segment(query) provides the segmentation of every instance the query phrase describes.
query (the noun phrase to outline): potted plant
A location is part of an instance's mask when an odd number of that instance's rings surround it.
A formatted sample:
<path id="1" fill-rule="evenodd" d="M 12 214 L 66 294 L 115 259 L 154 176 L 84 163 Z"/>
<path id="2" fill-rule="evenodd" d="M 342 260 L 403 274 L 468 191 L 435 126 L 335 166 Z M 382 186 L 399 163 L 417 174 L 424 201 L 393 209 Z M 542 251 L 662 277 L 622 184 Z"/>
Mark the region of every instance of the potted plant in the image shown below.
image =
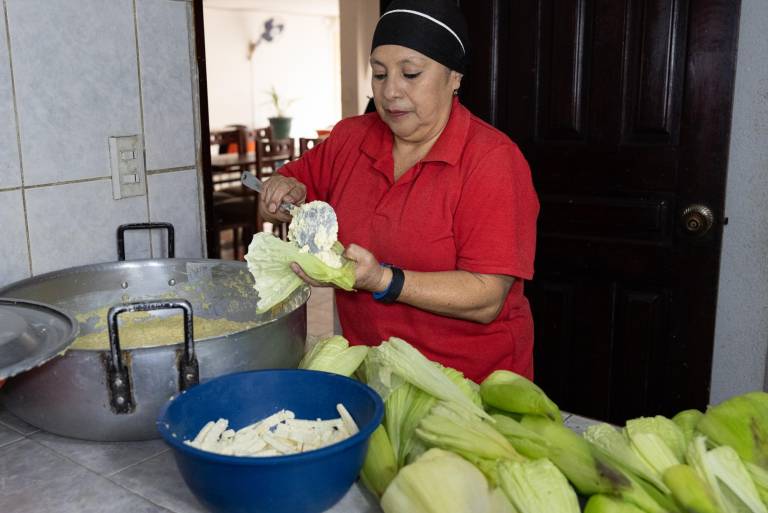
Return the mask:
<path id="1" fill-rule="evenodd" d="M 275 109 L 276 115 L 268 118 L 272 131 L 272 137 L 275 139 L 284 139 L 290 137 L 291 122 L 292 118 L 286 115 L 286 108 L 296 100 L 281 98 L 273 85 L 268 93 L 270 97 L 270 102 Z"/>

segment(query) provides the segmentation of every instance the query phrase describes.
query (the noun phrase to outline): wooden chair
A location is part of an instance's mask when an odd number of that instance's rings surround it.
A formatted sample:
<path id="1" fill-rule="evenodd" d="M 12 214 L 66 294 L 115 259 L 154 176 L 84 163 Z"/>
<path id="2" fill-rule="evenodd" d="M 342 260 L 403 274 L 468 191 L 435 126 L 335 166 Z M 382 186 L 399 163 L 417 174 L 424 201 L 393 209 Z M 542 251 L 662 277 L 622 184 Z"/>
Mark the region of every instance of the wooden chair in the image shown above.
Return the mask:
<path id="1" fill-rule="evenodd" d="M 272 134 L 270 126 L 250 130 L 244 125 L 228 125 L 232 130 L 212 133 L 211 139 L 213 144 L 220 143 L 220 153 L 224 153 L 237 151 L 240 155 L 255 154 L 257 150 L 256 143 L 260 141 L 269 142 Z M 250 191 L 241 185 L 240 176 L 243 170 L 247 169 L 256 170 L 255 166 L 233 167 L 232 172 L 218 172 L 214 178 L 214 190 L 223 191 L 235 196 L 246 196 L 251 195 Z M 247 150 L 241 152 L 241 148 Z M 236 136 L 232 131 L 236 131 Z"/>
<path id="2" fill-rule="evenodd" d="M 299 156 L 301 156 L 307 151 L 323 141 L 325 139 L 317 138 L 299 138 Z"/>
<path id="3" fill-rule="evenodd" d="M 295 141 L 291 138 L 286 139 L 274 140 L 256 140 L 257 156 L 257 175 L 259 179 L 266 180 L 278 170 L 285 162 L 295 159 Z M 277 236 L 285 240 L 287 239 L 287 223 L 272 226 L 272 232 Z M 263 223 L 259 219 L 259 230 L 263 230 Z"/>
<path id="4" fill-rule="evenodd" d="M 273 139 L 271 126 L 265 126 L 267 127 L 255 128 L 249 132 L 249 136 L 254 140 L 271 140 Z"/>
<path id="5" fill-rule="evenodd" d="M 222 154 L 237 152 L 243 154 L 247 152 L 247 131 L 243 125 L 234 125 L 223 130 L 211 131 L 210 138 L 210 144 L 219 146 L 217 153 Z"/>
<path id="6" fill-rule="evenodd" d="M 293 160 L 295 155 L 295 142 L 293 138 L 288 139 L 272 140 L 256 140 L 257 166 L 257 174 L 259 178 L 273 174 L 279 167 L 287 161 Z"/>
<path id="7" fill-rule="evenodd" d="M 213 208 L 215 220 L 220 237 L 231 230 L 234 256 L 236 260 L 242 259 L 255 232 L 263 230 L 263 223 L 258 216 L 258 195 L 250 189 L 243 187 L 240 181 L 241 168 L 229 173 L 223 173 L 218 175 L 214 184 L 214 197 Z M 252 170 L 261 179 L 269 178 L 285 161 L 293 160 L 295 148 L 293 139 L 277 140 L 255 138 L 252 139 L 256 155 L 256 164 Z M 287 227 L 284 223 L 273 226 L 273 233 L 283 239 L 287 238 Z M 255 137 L 255 131 L 250 131 L 248 138 Z M 260 132 L 265 135 L 270 132 Z"/>
<path id="8" fill-rule="evenodd" d="M 220 237 L 226 232 L 231 231 L 232 237 L 232 247 L 234 255 L 234 260 L 241 260 L 244 256 L 254 234 L 261 225 L 258 221 L 256 195 L 235 197 L 228 197 L 219 193 L 214 195 L 214 216 Z"/>

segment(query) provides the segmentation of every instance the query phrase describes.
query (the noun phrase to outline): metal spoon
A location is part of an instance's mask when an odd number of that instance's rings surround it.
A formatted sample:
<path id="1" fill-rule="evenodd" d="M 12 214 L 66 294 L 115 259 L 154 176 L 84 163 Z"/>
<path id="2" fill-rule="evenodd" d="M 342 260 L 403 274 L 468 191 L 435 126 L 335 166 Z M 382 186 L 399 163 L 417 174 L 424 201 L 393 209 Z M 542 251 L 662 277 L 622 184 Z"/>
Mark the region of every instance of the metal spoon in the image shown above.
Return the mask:
<path id="1" fill-rule="evenodd" d="M 299 206 L 284 202 L 279 207 L 294 217 L 289 227 L 288 237 L 302 247 L 308 247 L 309 251 L 314 254 L 330 249 L 330 247 L 320 247 L 316 236 L 318 233 L 333 234 L 333 240 L 338 232 L 338 223 L 336 214 L 333 208 L 325 202 L 313 201 L 313 202 Z M 260 193 L 264 185 L 250 172 L 244 171 L 241 178 L 242 184 Z"/>
<path id="2" fill-rule="evenodd" d="M 241 177 L 241 183 L 245 186 L 261 194 L 263 189 L 263 183 L 254 175 L 248 171 L 244 171 Z M 293 210 L 298 208 L 297 206 L 286 202 L 282 202 L 279 208 L 290 214 L 293 215 Z"/>

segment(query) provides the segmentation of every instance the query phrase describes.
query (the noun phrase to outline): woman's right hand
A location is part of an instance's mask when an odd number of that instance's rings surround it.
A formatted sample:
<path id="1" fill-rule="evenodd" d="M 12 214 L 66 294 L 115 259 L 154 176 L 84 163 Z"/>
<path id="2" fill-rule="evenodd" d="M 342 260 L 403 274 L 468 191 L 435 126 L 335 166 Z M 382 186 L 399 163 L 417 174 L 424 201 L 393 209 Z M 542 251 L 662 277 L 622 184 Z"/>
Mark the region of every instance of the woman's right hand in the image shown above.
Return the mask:
<path id="1" fill-rule="evenodd" d="M 259 211 L 261 216 L 267 221 L 289 222 L 291 218 L 290 214 L 279 208 L 280 204 L 284 202 L 296 205 L 302 204 L 306 198 L 306 186 L 294 178 L 281 176 L 283 175 L 273 174 L 268 180 L 264 181 L 263 190 L 259 197 Z"/>

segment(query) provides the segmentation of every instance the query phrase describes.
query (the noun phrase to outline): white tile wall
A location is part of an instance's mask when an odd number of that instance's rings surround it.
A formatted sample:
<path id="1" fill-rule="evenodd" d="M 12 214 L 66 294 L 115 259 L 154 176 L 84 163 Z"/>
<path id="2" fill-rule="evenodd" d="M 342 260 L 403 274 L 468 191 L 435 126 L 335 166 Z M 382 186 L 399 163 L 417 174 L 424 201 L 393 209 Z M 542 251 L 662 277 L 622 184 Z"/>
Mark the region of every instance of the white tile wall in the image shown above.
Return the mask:
<path id="1" fill-rule="evenodd" d="M 25 228 L 22 195 L 21 189 L 0 192 L 0 237 L 2 241 L 0 245 L 0 286 L 25 278 L 30 277 L 29 260 Z"/>
<path id="2" fill-rule="evenodd" d="M 107 139 L 109 135 L 127 135 L 140 133 L 140 117 L 137 56 L 132 1 L 76 0 L 6 0 L 21 138 L 25 186 L 110 175 Z"/>
<path id="3" fill-rule="evenodd" d="M 174 225 L 175 235 L 176 257 L 185 258 L 201 258 L 203 254 L 200 220 L 198 213 L 200 209 L 198 194 L 198 181 L 196 169 L 186 170 L 155 174 L 148 177 L 148 182 L 150 194 L 150 220 L 154 222 L 169 222 Z M 157 258 L 164 258 L 167 252 L 165 231 L 153 231 L 152 246 L 153 256 Z"/>
<path id="4" fill-rule="evenodd" d="M 194 59 L 190 57 L 192 11 L 188 0 L 2 0 L 0 8 L 0 216 L 0 287 L 17 279 L 72 266 L 116 260 L 116 229 L 121 224 L 165 219 L 175 224 L 178 257 L 200 257 L 204 252 L 195 139 L 196 115 Z M 139 134 L 143 139 L 149 172 L 146 196 L 113 200 L 107 140 L 109 136 Z M 127 259 L 151 258 L 151 234 L 145 230 L 125 232 Z M 157 256 L 164 256 L 166 250 L 155 231 Z M 157 169 L 174 171 L 152 174 Z"/>
<path id="5" fill-rule="evenodd" d="M 187 16 L 191 6 L 186 3 L 166 0 L 137 0 L 136 8 L 143 108 L 146 143 L 146 159 L 147 169 L 163 169 L 195 165 L 194 113 L 190 78 L 191 68 L 189 56 L 190 46 Z"/>
<path id="6" fill-rule="evenodd" d="M 21 186 L 21 179 L 17 139 L 16 123 L 14 110 L 12 90 L 12 83 L 4 17 L 0 15 L 0 140 L 3 144 L 0 144 L 0 189 Z"/>
<path id="7" fill-rule="evenodd" d="M 98 180 L 72 184 L 65 184 L 34 188 L 27 191 L 27 208 L 32 259 L 32 272 L 36 274 L 73 266 L 117 260 L 116 231 L 120 224 L 148 221 L 146 197 L 135 197 L 116 201 L 112 200 L 111 180 Z M 149 257 L 149 240 L 147 234 L 129 231 L 126 235 L 126 255 L 128 259 Z"/>

